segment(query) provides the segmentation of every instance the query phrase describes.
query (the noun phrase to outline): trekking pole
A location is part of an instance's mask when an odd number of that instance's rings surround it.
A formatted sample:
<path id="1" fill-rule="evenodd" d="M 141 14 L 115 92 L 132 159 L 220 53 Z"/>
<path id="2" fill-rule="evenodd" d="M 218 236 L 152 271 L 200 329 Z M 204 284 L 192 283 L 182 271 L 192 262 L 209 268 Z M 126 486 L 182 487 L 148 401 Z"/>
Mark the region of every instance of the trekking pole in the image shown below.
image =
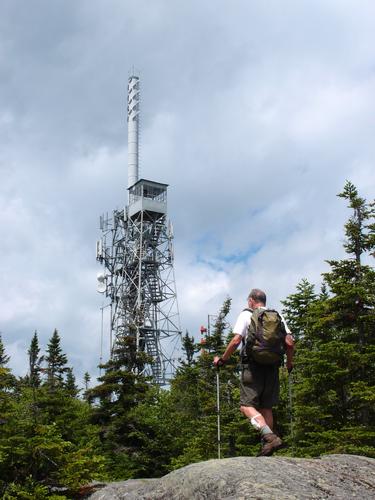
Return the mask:
<path id="1" fill-rule="evenodd" d="M 292 372 L 288 372 L 288 388 L 289 404 L 289 408 L 290 428 L 290 435 L 292 447 L 292 452 L 294 449 L 294 436 L 293 421 L 293 417 L 292 396 Z"/>
<path id="2" fill-rule="evenodd" d="M 220 390 L 219 371 L 219 367 L 217 366 L 216 376 L 217 394 L 217 431 L 218 451 L 218 459 L 222 458 L 221 457 L 221 439 L 220 418 Z"/>

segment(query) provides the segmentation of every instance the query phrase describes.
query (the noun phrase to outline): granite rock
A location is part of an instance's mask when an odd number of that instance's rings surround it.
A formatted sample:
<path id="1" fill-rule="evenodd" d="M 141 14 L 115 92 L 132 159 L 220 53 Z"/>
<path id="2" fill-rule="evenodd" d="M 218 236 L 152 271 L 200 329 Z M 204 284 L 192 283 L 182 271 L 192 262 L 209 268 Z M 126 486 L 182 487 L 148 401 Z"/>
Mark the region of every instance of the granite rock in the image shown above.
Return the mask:
<path id="1" fill-rule="evenodd" d="M 375 499 L 375 459 L 352 455 L 329 455 L 316 459 L 308 459 L 285 457 L 239 457 L 195 463 L 172 472 L 159 479 L 138 479 L 108 484 L 103 488 L 90 496 L 90 500 L 154 500 L 158 499 L 173 500 L 211 500 L 272 499 L 282 500 L 323 499 Z"/>

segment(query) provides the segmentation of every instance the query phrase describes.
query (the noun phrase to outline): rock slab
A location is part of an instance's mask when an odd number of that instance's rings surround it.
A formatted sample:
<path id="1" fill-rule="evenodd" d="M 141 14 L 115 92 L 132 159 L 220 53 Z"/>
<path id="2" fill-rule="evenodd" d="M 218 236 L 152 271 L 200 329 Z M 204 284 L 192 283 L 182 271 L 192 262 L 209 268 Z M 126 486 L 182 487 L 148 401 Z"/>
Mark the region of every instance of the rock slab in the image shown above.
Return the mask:
<path id="1" fill-rule="evenodd" d="M 352 455 L 328 455 L 318 459 L 303 459 L 287 457 L 239 457 L 195 463 L 172 472 L 159 479 L 141 479 L 112 483 L 91 495 L 90 500 L 232 500 L 263 499 L 292 500 L 333 499 L 375 499 L 375 459 Z"/>

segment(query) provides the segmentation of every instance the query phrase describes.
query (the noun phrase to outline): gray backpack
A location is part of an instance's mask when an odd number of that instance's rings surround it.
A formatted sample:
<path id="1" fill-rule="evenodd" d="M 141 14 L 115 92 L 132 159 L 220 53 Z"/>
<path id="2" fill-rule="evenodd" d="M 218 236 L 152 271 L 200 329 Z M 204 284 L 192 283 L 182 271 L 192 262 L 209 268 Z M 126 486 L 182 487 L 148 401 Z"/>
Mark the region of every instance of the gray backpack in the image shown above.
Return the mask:
<path id="1" fill-rule="evenodd" d="M 280 315 L 277 311 L 270 309 L 257 308 L 253 311 L 249 327 L 245 344 L 245 352 L 248 359 L 252 359 L 260 364 L 269 365 L 281 364 L 285 351 L 285 340 L 286 332 L 285 327 Z"/>

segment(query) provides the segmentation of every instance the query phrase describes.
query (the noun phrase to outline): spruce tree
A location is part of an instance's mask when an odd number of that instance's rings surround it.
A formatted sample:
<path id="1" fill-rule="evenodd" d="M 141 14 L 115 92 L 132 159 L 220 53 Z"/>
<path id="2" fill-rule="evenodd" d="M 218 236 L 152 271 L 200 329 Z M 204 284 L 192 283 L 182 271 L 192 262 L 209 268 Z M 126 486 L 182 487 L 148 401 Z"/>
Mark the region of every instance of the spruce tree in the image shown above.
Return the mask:
<path id="1" fill-rule="evenodd" d="M 89 373 L 87 372 L 85 372 L 84 377 L 84 383 L 85 391 L 88 391 L 89 387 L 89 384 L 91 380 L 91 377 Z"/>
<path id="2" fill-rule="evenodd" d="M 39 344 L 37 331 L 35 331 L 32 339 L 30 345 L 28 352 L 29 360 L 29 366 L 28 381 L 31 387 L 35 388 L 40 386 L 41 380 L 40 373 L 41 369 L 40 365 L 41 361 Z"/>
<path id="3" fill-rule="evenodd" d="M 5 368 L 10 358 L 6 353 L 2 338 L 2 335 L 0 331 L 0 367 Z"/>
<path id="4" fill-rule="evenodd" d="M 22 383 L 17 384 L 6 365 L 8 358 L 0 338 L 0 353 L 2 364 L 0 369 L 0 490 L 6 498 L 50 498 L 50 488 L 67 488 L 68 498 L 75 498 L 81 485 L 94 479 L 101 479 L 104 459 L 98 452 L 98 431 L 90 422 L 90 408 L 88 404 L 73 397 L 70 390 L 63 385 L 54 384 L 52 392 L 49 384 L 39 384 L 37 378 L 29 375 Z M 28 352 L 31 368 L 30 373 L 37 373 L 35 369 L 39 360 L 39 347 L 35 333 Z M 56 344 L 49 354 L 59 353 Z M 64 357 L 60 357 L 60 362 L 64 361 Z"/>
<path id="5" fill-rule="evenodd" d="M 375 272 L 368 263 L 374 248 L 373 206 L 361 198 L 353 184 L 347 182 L 340 196 L 348 201 L 351 216 L 345 226 L 346 240 L 344 246 L 348 256 L 344 259 L 328 261 L 331 270 L 323 274 L 324 283 L 320 295 L 311 301 L 306 309 L 301 306 L 299 324 L 306 325 L 297 345 L 294 400 L 295 432 L 295 444 L 297 454 L 313 456 L 323 453 L 355 453 L 374 456 L 371 444 L 375 437 L 374 423 L 375 419 L 375 347 L 374 342 Z M 294 300 L 292 295 L 284 304 L 289 304 Z M 299 316 L 297 306 L 295 317 Z"/>
<path id="6" fill-rule="evenodd" d="M 194 336 L 190 337 L 188 331 L 186 331 L 185 336 L 182 337 L 182 348 L 185 355 L 187 365 L 190 366 L 192 365 L 194 356 L 198 349 L 194 341 Z M 183 363 L 185 363 L 184 360 Z"/>
<path id="7" fill-rule="evenodd" d="M 375 249 L 375 226 L 373 222 L 375 214 L 374 205 L 367 203 L 365 199 L 360 197 L 356 188 L 351 182 L 346 182 L 344 189 L 338 196 L 348 201 L 348 208 L 352 209 L 352 214 L 345 226 L 345 233 L 346 239 L 344 247 L 348 255 L 347 259 L 327 261 L 332 269 L 328 272 L 323 274 L 326 283 L 332 295 L 328 302 L 329 308 L 327 312 L 331 314 L 331 323 L 341 330 L 341 337 L 358 344 L 360 349 L 372 343 L 375 320 L 374 310 L 375 306 L 375 271 L 370 265 L 363 263 L 368 254 L 373 254 Z"/>
<path id="8" fill-rule="evenodd" d="M 292 333 L 295 340 L 296 341 L 304 337 L 309 324 L 309 317 L 308 312 L 311 305 L 316 299 L 316 295 L 314 289 L 314 285 L 310 283 L 307 279 L 302 279 L 300 283 L 296 287 L 296 292 L 290 295 L 283 301 L 281 301 L 283 308 L 282 312 Z"/>
<path id="9" fill-rule="evenodd" d="M 68 367 L 66 371 L 66 379 L 64 385 L 65 390 L 73 397 L 75 397 L 79 394 L 79 390 L 77 385 L 76 384 L 76 380 L 75 376 L 73 372 L 73 368 L 72 367 Z"/>
<path id="10" fill-rule="evenodd" d="M 84 386 L 83 399 L 90 404 L 89 388 L 90 380 L 91 382 L 91 377 L 89 373 L 87 372 L 85 372 L 83 380 L 84 384 Z"/>
<path id="11" fill-rule="evenodd" d="M 104 374 L 98 378 L 99 384 L 88 391 L 88 397 L 93 404 L 93 422 L 101 427 L 100 435 L 103 451 L 109 462 L 111 477 L 115 479 L 123 479 L 142 476 L 145 466 L 139 458 L 143 442 L 137 433 L 138 423 L 134 411 L 138 405 L 145 401 L 149 387 L 149 379 L 142 374 L 142 368 L 149 359 L 146 354 L 136 351 L 135 336 L 130 335 L 117 338 L 112 354 L 112 358 L 100 368 L 104 369 Z"/>
<path id="12" fill-rule="evenodd" d="M 323 274 L 332 296 L 327 301 L 327 310 L 328 322 L 333 328 L 335 332 L 335 338 L 348 344 L 347 349 L 351 348 L 354 369 L 349 372 L 347 387 L 341 390 L 343 404 L 347 418 L 344 423 L 366 427 L 374 421 L 375 413 L 371 398 L 375 396 L 374 388 L 375 384 L 375 341 L 374 337 L 375 321 L 375 270 L 367 263 L 375 251 L 375 227 L 374 220 L 375 214 L 374 203 L 368 203 L 364 198 L 360 197 L 356 188 L 352 183 L 347 181 L 342 192 L 338 196 L 346 200 L 352 214 L 345 226 L 346 241 L 343 245 L 349 257 L 340 261 L 334 260 L 329 260 L 331 271 Z M 344 365 L 350 365 L 350 357 Z"/>
<path id="13" fill-rule="evenodd" d="M 46 365 L 45 371 L 46 378 L 37 395 L 41 418 L 42 423 L 49 425 L 51 424 L 55 425 L 59 432 L 62 439 L 67 441 L 74 440 L 79 433 L 79 428 L 82 416 L 76 413 L 76 409 L 80 413 L 80 405 L 75 402 L 78 391 L 72 370 L 68 365 L 68 360 L 61 347 L 61 339 L 56 328 L 47 346 L 46 353 L 43 359 Z"/>
<path id="14" fill-rule="evenodd" d="M 280 393 L 279 404 L 274 412 L 274 421 L 278 432 L 282 437 L 283 441 L 289 446 L 289 451 L 294 452 L 295 442 L 295 409 L 293 403 L 295 399 L 295 387 L 299 382 L 299 363 L 303 361 L 304 347 L 308 349 L 311 347 L 310 334 L 312 318 L 310 312 L 312 305 L 316 304 L 317 298 L 314 285 L 304 278 L 297 284 L 295 293 L 289 295 L 285 300 L 281 301 L 283 308 L 282 312 L 291 331 L 295 341 L 296 351 L 294 357 L 294 366 L 297 367 L 290 375 L 284 370 L 280 370 L 279 374 L 280 378 Z"/>
<path id="15" fill-rule="evenodd" d="M 6 353 L 5 347 L 2 340 L 2 336 L 0 333 L 0 431 L 2 425 L 6 424 L 9 420 L 9 413 L 12 407 L 12 402 L 17 390 L 17 386 L 16 379 L 12 373 L 10 368 L 7 366 L 10 358 Z"/>
<path id="16" fill-rule="evenodd" d="M 10 359 L 6 353 L 1 334 L 0 335 L 0 458 L 0 491 L 4 490 L 6 486 L 9 474 L 11 473 L 12 468 L 13 452 L 12 445 L 9 438 L 14 434 L 13 421 L 18 394 L 18 386 L 16 379 L 7 365 Z"/>
<path id="17" fill-rule="evenodd" d="M 53 389 L 57 387 L 63 387 L 64 377 L 68 370 L 67 363 L 67 356 L 63 352 L 61 346 L 61 340 L 57 329 L 55 329 L 51 338 L 47 346 L 46 354 L 43 358 L 47 366 L 46 368 L 47 378 L 46 383 L 49 388 Z"/>
<path id="18" fill-rule="evenodd" d="M 212 331 L 208 337 L 205 346 L 210 352 L 217 352 L 224 347 L 224 338 L 225 332 L 229 326 L 227 323 L 226 318 L 230 310 L 231 306 L 231 299 L 227 298 L 224 302 L 218 314 L 214 323 Z"/>

